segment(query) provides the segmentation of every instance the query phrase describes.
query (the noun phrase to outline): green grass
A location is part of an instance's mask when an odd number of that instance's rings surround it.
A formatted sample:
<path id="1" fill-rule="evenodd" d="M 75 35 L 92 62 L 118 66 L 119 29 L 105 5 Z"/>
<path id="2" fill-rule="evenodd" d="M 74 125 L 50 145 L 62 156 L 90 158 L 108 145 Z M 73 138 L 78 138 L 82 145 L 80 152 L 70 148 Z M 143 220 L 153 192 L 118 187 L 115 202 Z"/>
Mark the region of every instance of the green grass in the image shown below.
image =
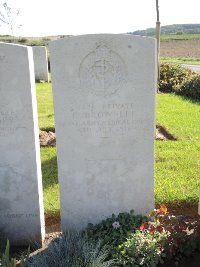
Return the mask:
<path id="1" fill-rule="evenodd" d="M 171 133 L 177 137 L 179 141 L 184 140 L 196 141 L 200 141 L 200 102 L 187 99 L 183 97 L 171 94 L 159 94 L 157 97 L 157 110 L 156 114 L 157 120 L 157 124 L 163 126 Z"/>
<path id="2" fill-rule="evenodd" d="M 46 148 L 41 148 L 42 172 L 43 178 L 44 203 L 45 211 L 45 212 L 52 213 L 58 212 L 60 208 L 60 204 L 59 197 L 60 199 L 59 192 L 58 178 L 57 167 L 56 148 L 54 147 L 44 147 Z"/>
<path id="3" fill-rule="evenodd" d="M 200 151 L 200 102 L 192 101 L 182 97 L 171 94 L 159 94 L 157 97 L 157 124 L 164 126 L 167 130 L 178 138 L 178 141 L 155 141 L 155 194 L 156 204 L 165 203 L 171 204 L 178 203 L 183 205 L 188 204 L 197 204 L 199 195 Z M 59 197 L 59 191 L 57 175 L 56 148 L 41 148 L 41 153 L 44 191 L 44 205 L 46 213 L 51 213 L 58 212 L 60 208 Z M 42 83 L 37 85 L 37 92 L 39 116 L 39 123 L 41 128 L 50 128 L 54 127 L 52 97 L 51 84 Z"/>
<path id="4" fill-rule="evenodd" d="M 161 57 L 161 62 L 163 63 L 167 63 L 182 64 L 198 65 L 200 65 L 200 58 L 179 57 L 179 58 L 163 57 Z"/>
<path id="5" fill-rule="evenodd" d="M 52 84 L 50 83 L 38 83 L 36 84 L 37 96 L 38 107 L 39 119 L 39 125 L 40 129 L 49 129 L 54 128 L 54 113 L 53 108 L 52 89 Z"/>
<path id="6" fill-rule="evenodd" d="M 171 34 L 169 35 L 161 35 L 161 41 L 164 40 L 187 40 L 200 39 L 200 34 Z"/>
<path id="7" fill-rule="evenodd" d="M 200 164 L 200 124 L 199 120 L 200 116 L 200 102 L 196 101 L 193 101 L 183 97 L 171 94 L 161 94 L 157 96 L 157 110 L 156 114 L 157 118 L 157 124 L 164 126 L 167 130 L 178 138 L 178 141 L 155 141 L 155 183 L 156 203 L 170 203 L 168 204 L 178 203 L 183 205 L 188 204 L 197 203 L 199 198 L 200 180 L 199 176 Z"/>
<path id="8" fill-rule="evenodd" d="M 200 183 L 199 185 L 200 155 L 200 142 L 182 141 L 156 141 L 155 148 L 156 153 L 155 158 L 155 189 L 156 203 L 166 203 L 171 204 L 175 203 L 184 204 L 198 203 Z"/>

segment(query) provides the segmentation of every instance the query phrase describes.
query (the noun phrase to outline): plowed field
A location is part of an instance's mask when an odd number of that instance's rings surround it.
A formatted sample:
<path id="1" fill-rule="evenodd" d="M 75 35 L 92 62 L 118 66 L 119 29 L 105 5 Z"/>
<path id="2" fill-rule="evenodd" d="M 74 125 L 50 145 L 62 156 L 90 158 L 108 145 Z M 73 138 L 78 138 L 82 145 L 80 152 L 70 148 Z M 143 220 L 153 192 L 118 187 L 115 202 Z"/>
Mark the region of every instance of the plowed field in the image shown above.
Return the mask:
<path id="1" fill-rule="evenodd" d="M 196 58 L 200 58 L 200 39 L 196 40 L 165 40 L 161 41 L 161 57 L 185 57 Z"/>

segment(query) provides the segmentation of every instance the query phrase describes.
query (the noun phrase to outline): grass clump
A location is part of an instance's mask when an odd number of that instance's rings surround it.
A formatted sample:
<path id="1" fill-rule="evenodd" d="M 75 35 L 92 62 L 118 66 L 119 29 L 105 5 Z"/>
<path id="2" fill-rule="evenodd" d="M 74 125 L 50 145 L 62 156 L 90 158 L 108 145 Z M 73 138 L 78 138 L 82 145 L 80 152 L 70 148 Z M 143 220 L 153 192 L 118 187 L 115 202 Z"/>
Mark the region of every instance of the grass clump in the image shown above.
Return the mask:
<path id="1" fill-rule="evenodd" d="M 7 240 L 5 249 L 3 253 L 1 254 L 0 255 L 0 266 L 5 267 L 26 267 L 26 261 L 28 260 L 30 253 L 30 246 L 28 249 L 26 253 L 26 255 L 24 255 L 24 253 L 21 254 L 19 262 L 15 259 L 17 258 L 12 258 L 10 254 L 10 244 L 9 240 Z"/>
<path id="2" fill-rule="evenodd" d="M 29 259 L 27 263 L 27 267 L 71 267 L 107 267 L 114 266 L 115 260 L 108 260 L 108 252 L 106 248 L 101 248 L 100 243 L 96 243 L 89 242 L 81 233 L 69 231 L 60 236 L 57 240 L 52 241 L 44 253 L 41 253 Z"/>

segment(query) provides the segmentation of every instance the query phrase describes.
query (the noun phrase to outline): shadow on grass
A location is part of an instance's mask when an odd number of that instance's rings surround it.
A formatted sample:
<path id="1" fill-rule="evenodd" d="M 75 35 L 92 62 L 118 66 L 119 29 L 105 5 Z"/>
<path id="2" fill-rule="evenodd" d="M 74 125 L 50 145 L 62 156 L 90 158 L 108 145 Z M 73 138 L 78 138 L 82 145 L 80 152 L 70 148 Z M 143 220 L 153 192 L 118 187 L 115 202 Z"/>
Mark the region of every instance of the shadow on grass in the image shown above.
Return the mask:
<path id="1" fill-rule="evenodd" d="M 199 105 L 200 105 L 200 100 L 192 98 L 192 97 L 180 95 L 181 94 L 177 94 L 182 100 L 187 101 L 194 104 Z"/>
<path id="2" fill-rule="evenodd" d="M 57 161 L 57 157 L 55 156 L 50 159 L 42 162 L 42 168 L 43 184 L 43 188 L 46 189 L 47 189 L 53 185 L 58 184 L 58 176 Z"/>

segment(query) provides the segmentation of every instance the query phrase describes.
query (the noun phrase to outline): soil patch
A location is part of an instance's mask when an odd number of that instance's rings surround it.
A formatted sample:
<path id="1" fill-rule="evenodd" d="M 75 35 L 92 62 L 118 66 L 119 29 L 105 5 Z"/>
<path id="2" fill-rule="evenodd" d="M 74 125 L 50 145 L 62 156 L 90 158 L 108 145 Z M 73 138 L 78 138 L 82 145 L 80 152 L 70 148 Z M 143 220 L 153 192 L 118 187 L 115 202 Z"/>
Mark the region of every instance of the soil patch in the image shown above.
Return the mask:
<path id="1" fill-rule="evenodd" d="M 197 40 L 161 40 L 161 51 L 160 53 L 161 57 L 185 57 L 196 58 L 200 58 L 200 41 L 199 39 Z"/>
<path id="2" fill-rule="evenodd" d="M 55 130 L 49 131 L 40 130 L 39 136 L 40 140 L 40 145 L 41 147 L 50 146 L 56 146 L 56 139 Z"/>
<path id="3" fill-rule="evenodd" d="M 53 129 L 49 130 L 40 130 L 39 136 L 40 140 L 40 145 L 41 147 L 52 146 L 56 146 L 56 137 L 55 130 Z M 155 139 L 158 140 L 177 140 L 176 137 L 175 137 L 167 131 L 164 127 L 160 126 L 156 126 L 156 135 Z"/>
<path id="4" fill-rule="evenodd" d="M 191 204 L 192 203 L 188 203 L 182 202 L 184 203 L 172 203 L 166 204 L 167 207 L 170 214 L 178 215 L 182 215 L 188 217 L 195 218 L 193 219 L 200 218 L 198 215 L 198 205 L 197 203 Z"/>
<path id="5" fill-rule="evenodd" d="M 157 127 L 156 125 L 156 140 L 174 140 L 174 141 L 178 139 L 175 137 L 170 133 L 162 126 L 158 125 Z"/>

